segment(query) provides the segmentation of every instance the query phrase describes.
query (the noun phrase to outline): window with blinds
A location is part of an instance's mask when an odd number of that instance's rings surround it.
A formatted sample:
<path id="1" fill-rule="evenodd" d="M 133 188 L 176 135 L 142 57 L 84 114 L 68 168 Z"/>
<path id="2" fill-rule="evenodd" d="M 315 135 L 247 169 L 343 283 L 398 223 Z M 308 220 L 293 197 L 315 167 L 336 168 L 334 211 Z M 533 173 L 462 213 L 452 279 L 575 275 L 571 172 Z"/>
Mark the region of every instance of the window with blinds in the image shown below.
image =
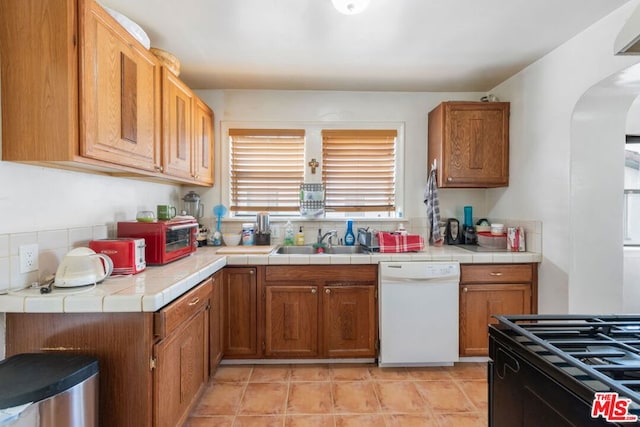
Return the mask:
<path id="1" fill-rule="evenodd" d="M 304 155 L 305 131 L 300 129 L 229 129 L 230 149 L 230 196 L 231 210 L 241 214 L 266 210 L 273 213 L 299 211 L 299 186 L 304 180 Z"/>
<path id="2" fill-rule="evenodd" d="M 396 208 L 396 148 L 397 130 L 322 130 L 322 173 L 325 186 L 325 199 L 326 209 L 338 212 L 393 212 Z"/>

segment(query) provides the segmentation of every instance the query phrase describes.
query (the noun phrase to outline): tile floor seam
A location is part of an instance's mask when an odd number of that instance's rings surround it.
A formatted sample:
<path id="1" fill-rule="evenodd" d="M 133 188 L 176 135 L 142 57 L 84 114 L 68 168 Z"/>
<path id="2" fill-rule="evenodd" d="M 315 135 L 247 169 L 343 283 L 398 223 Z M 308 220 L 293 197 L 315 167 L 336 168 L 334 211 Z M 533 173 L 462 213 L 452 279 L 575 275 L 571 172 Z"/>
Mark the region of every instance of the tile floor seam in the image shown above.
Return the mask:
<path id="1" fill-rule="evenodd" d="M 475 409 L 477 409 L 476 405 L 475 404 L 472 399 L 470 399 L 464 388 L 464 387 L 461 386 L 460 381 L 454 381 L 454 383 L 466 398 L 468 403 Z"/>
<path id="2" fill-rule="evenodd" d="M 244 380 L 243 389 L 238 402 L 232 423 L 232 426 L 235 427 L 238 418 L 242 405 L 245 395 L 247 389 L 249 384 L 249 381 L 253 373 L 254 367 L 253 365 L 248 365 L 250 366 L 250 370 L 248 375 L 246 379 Z"/>

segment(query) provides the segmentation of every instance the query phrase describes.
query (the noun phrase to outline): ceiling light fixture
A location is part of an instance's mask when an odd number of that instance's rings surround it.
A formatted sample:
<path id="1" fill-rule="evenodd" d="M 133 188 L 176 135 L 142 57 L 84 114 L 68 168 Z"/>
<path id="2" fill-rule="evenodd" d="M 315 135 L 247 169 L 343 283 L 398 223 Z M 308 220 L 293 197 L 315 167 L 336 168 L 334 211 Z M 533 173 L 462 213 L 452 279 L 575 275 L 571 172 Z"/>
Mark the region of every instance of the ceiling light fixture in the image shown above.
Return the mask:
<path id="1" fill-rule="evenodd" d="M 348 15 L 354 15 L 363 12 L 368 6 L 371 0 L 332 0 L 334 7 L 341 13 Z"/>

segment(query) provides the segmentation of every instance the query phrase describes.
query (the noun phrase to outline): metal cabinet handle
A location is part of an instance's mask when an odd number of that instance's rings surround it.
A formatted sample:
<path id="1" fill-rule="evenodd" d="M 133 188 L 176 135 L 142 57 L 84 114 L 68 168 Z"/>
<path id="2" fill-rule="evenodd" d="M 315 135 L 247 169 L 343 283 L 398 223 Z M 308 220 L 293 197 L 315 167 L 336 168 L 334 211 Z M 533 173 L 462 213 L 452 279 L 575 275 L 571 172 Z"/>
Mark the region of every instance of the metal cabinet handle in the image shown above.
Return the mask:
<path id="1" fill-rule="evenodd" d="M 325 293 L 327 294 L 331 294 L 331 290 L 329 289 L 325 289 Z"/>
<path id="2" fill-rule="evenodd" d="M 489 275 L 492 276 L 501 276 L 504 274 L 500 272 L 490 272 Z"/>
<path id="3" fill-rule="evenodd" d="M 155 166 L 155 168 L 154 169 L 159 172 L 163 172 L 164 171 L 163 166 Z"/>
<path id="4" fill-rule="evenodd" d="M 464 293 L 468 292 L 468 288 L 466 287 L 465 287 L 463 288 L 463 292 L 466 292 Z"/>
<path id="5" fill-rule="evenodd" d="M 250 270 L 249 273 L 251 275 L 255 274 L 254 270 Z"/>
<path id="6" fill-rule="evenodd" d="M 201 298 L 197 297 L 192 300 L 192 301 L 188 303 L 189 306 L 193 306 L 197 304 L 201 300 L 199 299 Z"/>
<path id="7" fill-rule="evenodd" d="M 520 365 L 518 360 L 514 357 L 501 348 L 498 348 L 496 355 L 496 363 L 495 367 L 498 378 L 503 379 L 507 376 L 507 369 L 511 371 L 516 374 L 520 371 Z"/>
<path id="8" fill-rule="evenodd" d="M 448 177 L 447 180 L 448 181 L 450 182 L 454 180 L 453 179 L 452 177 Z"/>
<path id="9" fill-rule="evenodd" d="M 317 293 L 317 289 L 316 288 L 312 288 L 311 291 L 312 294 L 316 294 Z"/>

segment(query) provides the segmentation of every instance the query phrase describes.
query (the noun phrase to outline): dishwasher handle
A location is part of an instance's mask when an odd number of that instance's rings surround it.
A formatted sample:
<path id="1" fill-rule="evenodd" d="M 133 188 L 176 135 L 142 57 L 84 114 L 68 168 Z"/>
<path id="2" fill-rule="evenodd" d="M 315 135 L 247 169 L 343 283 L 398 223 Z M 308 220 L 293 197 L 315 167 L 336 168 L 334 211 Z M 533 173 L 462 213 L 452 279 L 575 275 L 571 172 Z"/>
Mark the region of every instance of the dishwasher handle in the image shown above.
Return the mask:
<path id="1" fill-rule="evenodd" d="M 395 283 L 399 284 L 404 283 L 418 283 L 416 282 L 425 283 L 431 282 L 444 283 L 459 283 L 460 275 L 446 276 L 431 277 L 415 276 L 414 277 L 408 276 L 391 276 L 387 275 L 380 278 L 380 282 L 384 284 L 391 284 Z"/>

